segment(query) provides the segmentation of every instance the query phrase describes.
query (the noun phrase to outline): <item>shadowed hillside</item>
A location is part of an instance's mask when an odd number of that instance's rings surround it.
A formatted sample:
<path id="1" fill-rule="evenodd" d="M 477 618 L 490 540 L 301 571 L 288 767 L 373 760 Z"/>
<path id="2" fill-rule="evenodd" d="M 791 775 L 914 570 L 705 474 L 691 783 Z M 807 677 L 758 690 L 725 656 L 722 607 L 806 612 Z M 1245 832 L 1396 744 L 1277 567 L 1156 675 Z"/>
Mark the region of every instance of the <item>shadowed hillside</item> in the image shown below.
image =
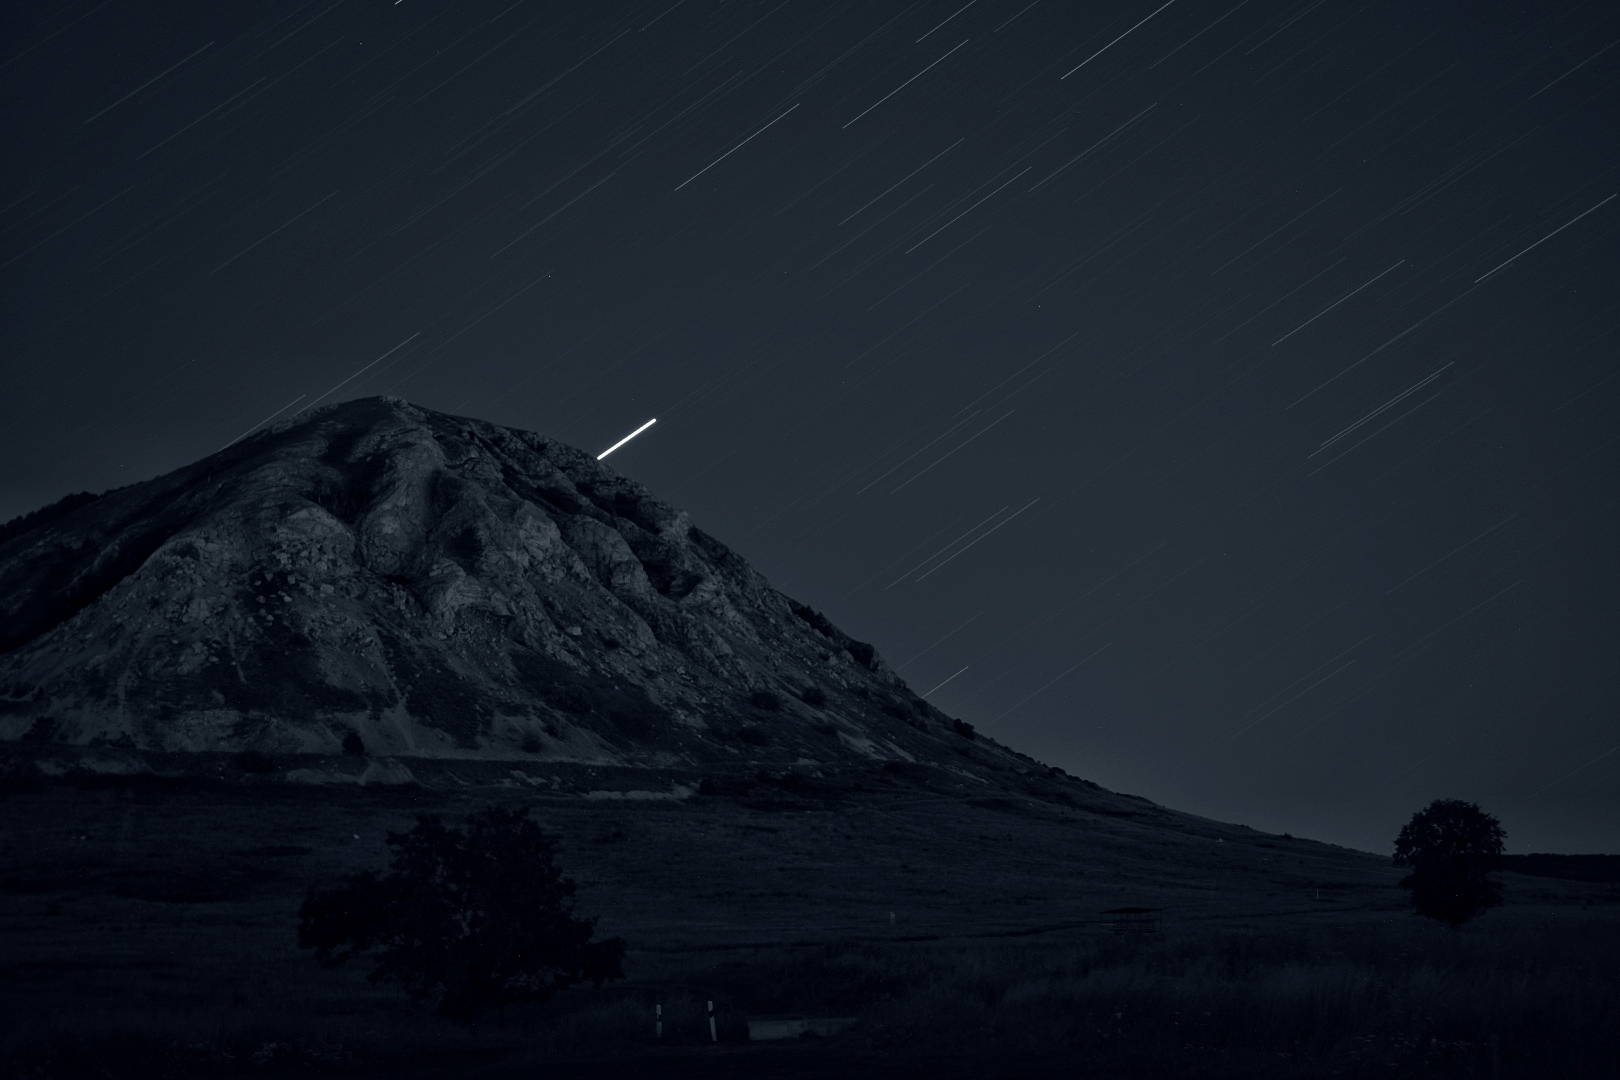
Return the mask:
<path id="1" fill-rule="evenodd" d="M 0 739 L 132 749 L 334 752 L 352 730 L 373 753 L 656 764 L 705 761 L 937 761 L 968 771 L 1018 760 L 987 741 L 966 747 L 966 730 L 917 697 L 868 644 L 850 639 L 818 613 L 787 598 L 685 515 L 581 451 L 541 436 L 376 398 L 336 405 L 284 423 L 170 475 L 97 496 L 75 495 L 0 528 Z"/>

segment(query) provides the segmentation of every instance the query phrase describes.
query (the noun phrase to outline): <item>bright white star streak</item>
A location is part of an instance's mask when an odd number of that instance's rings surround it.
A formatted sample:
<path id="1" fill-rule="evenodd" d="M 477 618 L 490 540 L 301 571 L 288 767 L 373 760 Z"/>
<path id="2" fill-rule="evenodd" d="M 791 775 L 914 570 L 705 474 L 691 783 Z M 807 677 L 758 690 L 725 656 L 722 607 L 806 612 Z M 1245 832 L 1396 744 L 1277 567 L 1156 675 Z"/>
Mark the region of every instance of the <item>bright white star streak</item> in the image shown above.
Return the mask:
<path id="1" fill-rule="evenodd" d="M 656 418 L 648 420 L 648 421 L 598 455 L 597 460 L 605 459 L 609 455 L 626 444 L 656 423 Z"/>

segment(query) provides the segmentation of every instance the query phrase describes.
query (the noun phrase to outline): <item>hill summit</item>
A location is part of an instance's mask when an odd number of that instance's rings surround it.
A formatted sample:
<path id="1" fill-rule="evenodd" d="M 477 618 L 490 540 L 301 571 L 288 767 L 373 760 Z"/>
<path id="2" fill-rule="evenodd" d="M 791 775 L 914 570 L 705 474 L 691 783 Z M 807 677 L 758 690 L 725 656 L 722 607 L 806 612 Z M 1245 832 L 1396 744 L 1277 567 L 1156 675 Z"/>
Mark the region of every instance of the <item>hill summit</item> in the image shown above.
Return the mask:
<path id="1" fill-rule="evenodd" d="M 181 470 L 97 496 L 75 495 L 0 527 L 0 739 L 149 750 L 336 753 L 352 732 L 371 753 L 671 766 L 750 761 L 783 764 L 869 760 L 924 761 L 975 774 L 1025 761 L 924 702 L 866 645 L 782 593 L 680 511 L 582 451 L 538 434 L 430 411 L 395 398 L 367 398 L 324 408 L 276 425 Z"/>

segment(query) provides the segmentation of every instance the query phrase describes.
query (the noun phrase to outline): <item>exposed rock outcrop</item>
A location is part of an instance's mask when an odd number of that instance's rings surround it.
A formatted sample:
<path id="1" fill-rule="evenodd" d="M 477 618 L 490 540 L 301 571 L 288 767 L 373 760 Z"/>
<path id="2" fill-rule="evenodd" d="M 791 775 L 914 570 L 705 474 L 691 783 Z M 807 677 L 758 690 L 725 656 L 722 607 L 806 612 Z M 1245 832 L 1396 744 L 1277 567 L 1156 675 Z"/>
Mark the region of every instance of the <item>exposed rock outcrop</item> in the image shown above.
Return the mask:
<path id="1" fill-rule="evenodd" d="M 338 751 L 345 734 L 356 731 L 373 754 L 510 757 L 647 765 L 749 760 L 781 764 L 863 758 L 925 759 L 975 773 L 1015 758 L 921 701 L 868 644 L 852 640 L 821 615 L 778 592 L 738 556 L 646 490 L 581 451 L 539 435 L 421 409 L 399 399 L 371 398 L 329 407 L 274 427 L 177 472 L 95 497 L 79 495 L 0 527 L 0 739 L 174 750 Z"/>

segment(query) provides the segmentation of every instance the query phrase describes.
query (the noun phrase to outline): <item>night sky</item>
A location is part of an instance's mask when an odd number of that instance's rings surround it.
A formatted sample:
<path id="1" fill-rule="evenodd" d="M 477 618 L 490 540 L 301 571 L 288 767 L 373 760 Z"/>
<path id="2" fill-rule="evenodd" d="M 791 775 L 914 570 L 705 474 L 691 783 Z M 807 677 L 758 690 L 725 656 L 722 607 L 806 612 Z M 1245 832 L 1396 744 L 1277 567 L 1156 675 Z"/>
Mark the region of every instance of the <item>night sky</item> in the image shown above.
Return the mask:
<path id="1" fill-rule="evenodd" d="M 96 1 L 8 6 L 0 78 L 0 517 L 169 471 L 308 406 L 382 393 L 603 449 L 652 416 L 658 424 L 609 459 L 890 660 L 920 694 L 1013 747 L 1100 783 L 1200 814 L 1382 851 L 1412 811 L 1438 796 L 1476 800 L 1503 819 L 1510 851 L 1620 851 L 1620 507 L 1616 501 L 1620 334 L 1620 9 L 1609 3 L 1433 4 L 1261 0 L 878 2 L 439 3 L 428 0 L 199 4 Z"/>

